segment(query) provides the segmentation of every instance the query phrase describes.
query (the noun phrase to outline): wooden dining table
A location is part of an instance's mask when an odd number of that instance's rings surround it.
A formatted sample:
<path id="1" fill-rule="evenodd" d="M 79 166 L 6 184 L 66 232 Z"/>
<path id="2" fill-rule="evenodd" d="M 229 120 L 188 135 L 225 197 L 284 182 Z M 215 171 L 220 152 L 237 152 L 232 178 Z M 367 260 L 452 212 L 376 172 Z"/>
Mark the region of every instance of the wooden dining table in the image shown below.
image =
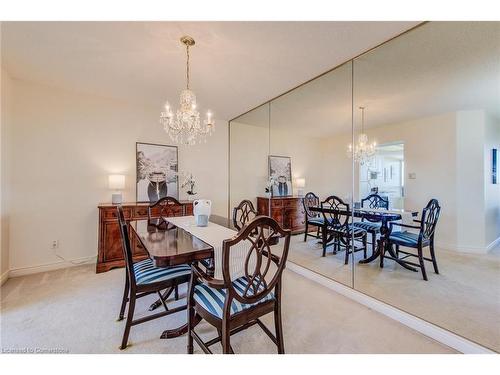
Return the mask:
<path id="1" fill-rule="evenodd" d="M 380 262 L 380 267 L 383 267 L 383 262 L 385 251 L 391 255 L 387 258 L 394 260 L 403 267 L 409 270 L 417 272 L 417 270 L 399 259 L 397 255 L 389 244 L 388 238 L 389 238 L 391 231 L 389 225 L 390 222 L 395 221 L 402 220 L 404 216 L 414 217 L 418 216 L 418 211 L 397 209 L 393 209 L 387 210 L 383 209 L 363 208 L 356 208 L 353 210 L 340 210 L 342 215 L 347 215 L 368 220 L 372 222 L 381 222 L 381 237 L 377 242 L 377 246 L 370 257 L 360 260 L 359 263 L 364 264 L 372 262 L 378 258 Z M 340 211 L 335 209 L 318 206 L 313 206 L 309 208 L 311 212 L 326 213 L 334 213 Z"/>

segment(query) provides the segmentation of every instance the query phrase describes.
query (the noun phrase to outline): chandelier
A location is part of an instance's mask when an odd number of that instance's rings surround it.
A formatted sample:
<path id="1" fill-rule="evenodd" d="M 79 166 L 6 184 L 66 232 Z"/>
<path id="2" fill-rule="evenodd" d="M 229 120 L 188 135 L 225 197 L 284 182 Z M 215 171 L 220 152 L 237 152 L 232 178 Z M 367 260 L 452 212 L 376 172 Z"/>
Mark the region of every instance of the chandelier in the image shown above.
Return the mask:
<path id="1" fill-rule="evenodd" d="M 352 144 L 349 143 L 347 153 L 349 157 L 353 156 L 355 162 L 357 162 L 361 165 L 369 164 L 376 152 L 376 142 L 368 143 L 368 136 L 364 132 L 364 113 L 365 107 L 359 107 L 362 112 L 362 125 L 361 132 L 359 135 L 357 144 L 354 147 L 354 153 Z"/>
<path id="2" fill-rule="evenodd" d="M 174 114 L 168 102 L 165 105 L 165 110 L 161 112 L 160 121 L 167 133 L 174 142 L 187 145 L 193 145 L 202 141 L 206 142 L 206 137 L 211 135 L 215 128 L 215 124 L 212 118 L 212 113 L 208 111 L 206 117 L 202 122 L 200 119 L 200 115 L 197 109 L 196 100 L 196 96 L 194 92 L 190 90 L 190 83 L 189 48 L 194 46 L 195 42 L 193 38 L 189 36 L 183 36 L 180 40 L 186 47 L 186 89 L 181 91 L 180 96 L 180 105 L 174 116 Z"/>

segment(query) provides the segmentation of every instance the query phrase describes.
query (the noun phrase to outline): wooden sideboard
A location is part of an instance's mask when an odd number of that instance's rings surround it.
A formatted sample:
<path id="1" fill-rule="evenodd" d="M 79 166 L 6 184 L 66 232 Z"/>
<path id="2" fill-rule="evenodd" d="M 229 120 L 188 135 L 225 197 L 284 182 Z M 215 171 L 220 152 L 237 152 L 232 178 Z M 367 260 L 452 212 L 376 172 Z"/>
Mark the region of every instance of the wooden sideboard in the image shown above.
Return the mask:
<path id="1" fill-rule="evenodd" d="M 97 273 L 104 272 L 117 267 L 122 267 L 125 265 L 123 255 L 122 245 L 117 216 L 117 210 L 116 205 L 108 203 L 98 205 L 99 213 L 98 252 L 96 268 Z M 129 202 L 122 205 L 126 221 L 142 219 L 147 219 L 148 215 L 148 203 Z M 135 237 L 131 235 L 131 244 L 135 261 L 141 260 L 147 258 L 147 254 Z M 192 215 L 192 201 L 181 201 L 185 209 L 180 207 L 174 216 L 182 216 L 184 210 L 186 215 Z M 152 217 L 159 218 L 159 211 L 152 209 Z"/>
<path id="2" fill-rule="evenodd" d="M 293 234 L 304 232 L 305 228 L 305 214 L 301 197 L 289 196 L 291 197 L 257 197 L 257 210 L 260 215 L 269 215 L 279 223 L 283 228 L 292 230 Z"/>

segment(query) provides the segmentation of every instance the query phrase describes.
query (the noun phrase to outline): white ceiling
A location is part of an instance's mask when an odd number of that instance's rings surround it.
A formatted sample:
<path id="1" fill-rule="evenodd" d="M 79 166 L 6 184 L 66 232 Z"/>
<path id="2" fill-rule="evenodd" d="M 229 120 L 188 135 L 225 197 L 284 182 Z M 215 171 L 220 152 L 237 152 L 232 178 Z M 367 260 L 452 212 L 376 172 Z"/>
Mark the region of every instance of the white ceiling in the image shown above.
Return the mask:
<path id="1" fill-rule="evenodd" d="M 192 88 L 196 92 L 200 109 L 212 109 L 218 119 L 228 120 L 414 26 L 419 22 L 2 22 L 2 65 L 15 78 L 97 95 L 112 97 L 160 108 L 166 99 L 177 104 L 179 91 L 185 86 L 185 52 L 178 39 L 186 33 L 196 38 L 196 45 L 192 50 Z"/>
<path id="2" fill-rule="evenodd" d="M 354 92 L 355 126 L 359 130 L 361 119 L 359 106 L 365 106 L 365 124 L 367 128 L 413 120 L 419 118 L 453 111 L 483 109 L 500 118 L 500 22 L 431 22 L 403 35 L 356 59 L 353 66 L 347 64 L 271 102 L 270 109 L 264 106 L 241 117 L 236 121 L 254 125 L 268 126 L 270 112 L 272 129 L 286 129 L 302 135 L 327 136 L 338 133 L 351 131 L 351 69 L 354 69 Z"/>

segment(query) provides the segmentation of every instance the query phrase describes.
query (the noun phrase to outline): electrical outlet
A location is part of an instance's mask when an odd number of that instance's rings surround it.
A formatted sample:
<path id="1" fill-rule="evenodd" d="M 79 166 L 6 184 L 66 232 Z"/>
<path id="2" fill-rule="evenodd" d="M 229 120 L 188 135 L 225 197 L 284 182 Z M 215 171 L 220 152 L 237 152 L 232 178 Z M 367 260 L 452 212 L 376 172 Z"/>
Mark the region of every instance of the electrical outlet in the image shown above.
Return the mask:
<path id="1" fill-rule="evenodd" d="M 54 249 L 60 248 L 59 247 L 59 241 L 57 240 L 53 240 L 51 244 L 51 248 Z"/>

